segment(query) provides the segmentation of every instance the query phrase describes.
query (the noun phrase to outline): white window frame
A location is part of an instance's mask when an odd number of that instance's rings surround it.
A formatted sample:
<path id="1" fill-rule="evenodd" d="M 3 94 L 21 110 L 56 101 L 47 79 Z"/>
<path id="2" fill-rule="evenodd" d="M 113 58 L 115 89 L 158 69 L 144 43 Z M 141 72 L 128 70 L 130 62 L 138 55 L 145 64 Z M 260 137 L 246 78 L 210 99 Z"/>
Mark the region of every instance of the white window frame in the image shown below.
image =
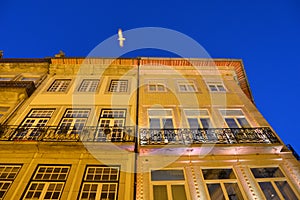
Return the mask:
<path id="1" fill-rule="evenodd" d="M 13 183 L 18 174 L 19 173 L 22 166 L 23 165 L 13 164 L 0 164 L 0 179 L 1 177 L 0 184 L 0 191 L 3 192 L 3 196 L 0 196 L 0 200 L 4 199 L 5 196 L 7 192 L 10 188 L 10 187 Z M 8 171 L 9 167 L 12 170 Z M 5 188 L 2 187 L 5 186 Z"/>
<path id="2" fill-rule="evenodd" d="M 78 134 L 86 124 L 88 120 L 91 110 L 92 109 L 86 108 L 67 108 L 59 124 L 59 128 L 57 133 L 61 133 L 61 130 L 65 129 L 66 133 L 69 134 Z M 75 116 L 77 115 L 85 115 L 83 116 Z M 74 112 L 74 113 L 71 112 L 75 111 Z M 70 115 L 72 116 L 67 116 Z"/>
<path id="3" fill-rule="evenodd" d="M 195 80 L 177 80 L 177 85 L 179 93 L 180 92 L 185 92 L 189 93 L 194 92 L 198 92 L 198 89 L 196 85 Z M 182 90 L 182 88 L 183 87 L 186 89 Z M 192 88 L 194 89 L 191 89 Z"/>
<path id="4" fill-rule="evenodd" d="M 38 138 L 39 136 L 38 129 L 39 129 L 47 125 L 47 124 L 53 115 L 55 108 L 44 109 L 40 109 L 36 108 L 37 109 L 31 109 L 30 111 L 24 119 L 21 124 L 20 128 L 21 128 L 25 129 L 25 131 L 20 133 L 16 132 L 15 136 L 14 134 L 14 139 L 18 140 L 19 139 L 25 139 L 34 140 Z"/>
<path id="5" fill-rule="evenodd" d="M 250 122 L 245 115 L 242 109 L 230 108 L 226 109 L 219 109 L 219 111 L 224 121 L 225 125 L 229 128 L 230 128 L 226 121 L 226 119 L 233 119 L 236 124 L 237 124 L 238 128 L 251 128 L 252 126 Z M 238 119 L 245 119 L 249 126 L 250 127 L 243 127 L 241 123 L 240 123 Z M 240 114 L 236 114 L 232 115 L 226 114 L 229 112 L 233 112 L 231 111 L 236 112 L 240 112 Z"/>
<path id="6" fill-rule="evenodd" d="M 98 79 L 83 79 L 80 84 L 77 90 L 79 92 L 97 92 L 99 88 L 100 84 L 100 80 Z"/>
<path id="7" fill-rule="evenodd" d="M 209 109 L 184 109 L 184 111 L 186 122 L 189 128 L 190 126 L 188 119 L 191 118 L 196 118 L 198 122 L 198 124 L 200 128 L 204 128 L 202 123 L 201 120 L 202 119 L 208 119 L 210 123 L 210 127 L 208 128 L 212 128 L 214 127 L 210 113 L 208 110 Z M 198 115 L 189 115 L 186 113 L 190 111 L 200 112 L 199 113 Z M 201 114 L 201 112 L 205 112 L 208 114 Z"/>
<path id="8" fill-rule="evenodd" d="M 47 192 L 51 192 L 50 188 L 48 187 L 52 184 L 61 185 L 60 193 L 57 199 L 60 199 L 61 195 L 62 195 L 65 183 L 66 183 L 71 166 L 69 165 L 39 165 L 36 169 L 34 173 L 34 175 L 28 184 L 27 188 L 26 189 L 23 194 L 23 199 L 25 200 L 29 192 L 36 191 L 41 191 L 41 193 L 39 197 L 34 199 L 36 199 L 40 200 L 44 199 Z M 42 184 L 45 186 L 40 190 L 34 190 L 30 187 L 34 184 Z M 67 169 L 67 172 L 57 172 L 56 169 Z M 51 173 L 47 173 L 47 169 L 51 169 L 52 167 L 52 171 Z M 44 174 L 41 168 L 45 168 Z M 64 176 L 65 177 L 60 179 L 60 176 Z"/>
<path id="9" fill-rule="evenodd" d="M 125 93 L 129 91 L 129 80 L 125 79 L 111 79 L 109 82 L 108 92 L 113 93 Z M 124 89 L 125 86 L 125 91 Z"/>
<path id="10" fill-rule="evenodd" d="M 210 81 L 206 82 L 208 90 L 211 92 L 226 92 L 228 91 L 223 82 L 221 81 Z M 214 89 L 216 90 L 212 90 L 212 87 L 216 88 Z M 223 89 L 220 89 L 221 88 Z"/>
<path id="11" fill-rule="evenodd" d="M 67 92 L 71 84 L 71 79 L 55 79 L 51 84 L 49 88 L 48 87 L 47 92 L 61 92 L 59 93 L 63 92 L 63 93 Z M 57 88 L 52 88 L 55 87 Z"/>
<path id="12" fill-rule="evenodd" d="M 150 79 L 152 80 L 148 80 L 147 86 L 148 92 L 165 92 L 167 91 L 167 87 L 166 82 L 165 80 L 157 79 Z M 152 89 L 153 87 L 153 91 Z M 163 89 L 160 89 L 161 88 Z"/>
<path id="13" fill-rule="evenodd" d="M 90 199 L 88 198 L 82 198 L 83 192 L 87 193 L 87 190 L 84 190 L 85 187 L 89 187 L 86 185 L 93 185 L 97 187 L 95 199 L 101 199 L 102 191 L 103 186 L 111 188 L 109 187 L 113 186 L 115 188 L 114 193 L 114 200 L 116 200 L 118 195 L 118 188 L 120 177 L 120 167 L 118 166 L 87 166 L 85 170 L 84 176 L 80 190 L 79 194 L 78 199 Z M 100 169 L 102 168 L 103 169 L 98 171 L 100 172 L 98 175 L 99 179 L 93 179 L 94 180 L 87 179 L 88 174 L 88 170 L 92 168 L 95 168 L 94 174 L 94 178 L 95 178 L 97 172 L 97 168 Z M 109 169 L 111 173 L 111 171 L 112 169 L 117 170 L 116 176 L 117 175 L 116 179 L 111 180 L 109 179 L 101 179 L 105 176 L 104 175 L 109 177 L 111 175 L 108 171 Z M 88 193 L 89 194 L 91 194 L 90 189 Z M 110 191 L 112 190 L 107 190 Z"/>
<path id="14" fill-rule="evenodd" d="M 203 181 L 203 182 L 205 185 L 205 190 L 208 198 L 212 200 L 210 196 L 207 184 L 220 184 L 223 194 L 225 198 L 225 200 L 230 200 L 228 196 L 228 193 L 224 184 L 229 183 L 235 183 L 237 184 L 240 191 L 244 199 L 246 199 L 245 196 L 245 194 L 239 180 L 238 181 L 238 177 L 234 169 L 229 167 L 217 168 L 210 167 L 212 168 L 205 167 L 207 168 L 201 168 L 201 174 Z M 234 179 L 213 179 L 209 180 L 204 179 L 204 176 L 202 170 L 204 169 L 231 169 L 233 172 L 236 178 Z"/>
<path id="15" fill-rule="evenodd" d="M 150 123 L 150 119 L 152 118 L 159 119 L 160 123 L 160 129 L 163 129 L 164 127 L 163 120 L 166 119 L 170 119 L 172 120 L 173 128 L 175 128 L 174 118 L 174 114 L 173 109 L 156 109 L 152 108 L 154 109 L 149 109 L 147 110 L 148 116 L 148 127 L 151 128 L 150 125 L 151 125 Z M 159 114 L 153 115 L 149 113 L 154 111 L 154 112 L 156 111 L 161 112 L 163 113 Z"/>
<path id="16" fill-rule="evenodd" d="M 184 180 L 160 180 L 158 181 L 152 180 L 151 173 L 151 171 L 149 177 L 150 185 L 150 199 L 152 200 L 154 199 L 153 190 L 153 186 L 158 185 L 165 185 L 167 188 L 167 192 L 168 200 L 173 200 L 172 195 L 172 185 L 179 185 L 184 186 L 186 196 L 187 200 L 191 200 L 190 193 L 186 176 L 185 171 L 183 168 L 166 168 L 162 169 L 153 169 L 150 171 L 161 170 L 161 171 L 166 170 L 183 170 Z"/>
<path id="17" fill-rule="evenodd" d="M 257 185 L 257 189 L 258 187 L 263 197 L 265 197 L 264 193 L 262 190 L 262 189 L 259 184 L 261 182 L 267 182 L 271 183 L 271 184 L 281 200 L 284 200 L 284 198 L 281 192 L 278 188 L 276 184 L 274 183 L 277 181 L 286 181 L 291 189 L 298 198 L 299 200 L 300 198 L 300 196 L 298 192 L 294 189 L 293 184 L 291 184 L 284 172 L 279 166 L 253 166 L 248 168 L 251 174 Z M 279 168 L 279 169 L 283 175 L 283 177 L 274 177 L 260 178 L 256 178 L 252 172 L 251 169 L 253 168 Z"/>

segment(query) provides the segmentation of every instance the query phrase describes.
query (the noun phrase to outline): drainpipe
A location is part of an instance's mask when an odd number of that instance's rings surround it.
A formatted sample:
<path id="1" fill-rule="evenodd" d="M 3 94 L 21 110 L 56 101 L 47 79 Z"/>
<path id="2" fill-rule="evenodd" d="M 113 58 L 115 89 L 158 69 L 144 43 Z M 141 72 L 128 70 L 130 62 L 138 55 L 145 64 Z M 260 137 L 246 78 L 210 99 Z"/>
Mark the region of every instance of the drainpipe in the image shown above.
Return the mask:
<path id="1" fill-rule="evenodd" d="M 136 200 L 137 194 L 137 175 L 138 177 L 137 170 L 138 161 L 139 147 L 139 94 L 140 76 L 140 57 L 138 57 L 137 60 L 137 77 L 136 94 L 136 119 L 135 136 L 135 143 L 134 152 L 135 156 L 134 163 L 134 200 Z"/>

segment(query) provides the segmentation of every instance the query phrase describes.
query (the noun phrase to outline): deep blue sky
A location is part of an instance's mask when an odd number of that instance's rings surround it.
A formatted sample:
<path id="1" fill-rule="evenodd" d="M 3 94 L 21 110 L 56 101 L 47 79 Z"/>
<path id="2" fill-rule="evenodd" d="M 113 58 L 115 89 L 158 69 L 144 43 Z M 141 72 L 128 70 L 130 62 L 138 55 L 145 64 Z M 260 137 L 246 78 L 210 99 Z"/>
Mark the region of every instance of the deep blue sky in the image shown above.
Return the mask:
<path id="1" fill-rule="evenodd" d="M 52 56 L 60 50 L 64 51 L 67 56 L 77 56 L 84 57 L 96 46 L 102 41 L 115 34 L 120 27 L 125 30 L 141 27 L 162 27 L 176 30 L 189 36 L 202 45 L 213 58 L 239 58 L 243 60 L 257 107 L 279 135 L 285 143 L 291 143 L 300 154 L 300 131 L 298 127 L 300 110 L 299 101 L 300 96 L 299 91 L 300 81 L 299 77 L 300 69 L 299 63 L 300 55 L 300 2 L 296 0 L 268 0 L 262 1 L 222 0 L 192 0 L 178 1 L 174 0 L 128 1 L 93 0 L 89 1 L 63 0 L 2 0 L 0 4 L 0 17 L 1 21 L 0 38 L 0 49 L 4 51 L 4 57 L 9 58 L 29 57 L 34 58 Z M 159 56 L 148 51 L 143 56 Z"/>

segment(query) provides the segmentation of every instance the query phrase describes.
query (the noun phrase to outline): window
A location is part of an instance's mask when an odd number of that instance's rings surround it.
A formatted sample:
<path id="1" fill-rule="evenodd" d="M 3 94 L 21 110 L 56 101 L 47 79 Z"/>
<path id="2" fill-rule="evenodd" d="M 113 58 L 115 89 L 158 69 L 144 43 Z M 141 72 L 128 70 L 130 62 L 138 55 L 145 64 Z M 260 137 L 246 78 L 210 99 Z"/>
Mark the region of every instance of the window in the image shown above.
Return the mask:
<path id="1" fill-rule="evenodd" d="M 76 134 L 80 133 L 85 125 L 88 118 L 89 117 L 90 109 L 67 109 L 60 123 L 58 133 L 71 134 Z"/>
<path id="2" fill-rule="evenodd" d="M 226 89 L 223 83 L 221 82 L 208 82 L 207 85 L 210 91 L 213 92 L 226 92 Z"/>
<path id="3" fill-rule="evenodd" d="M 42 127 L 46 126 L 53 114 L 55 109 L 32 109 L 23 121 L 21 125 L 16 132 L 13 138 L 16 140 L 24 139 L 29 140 L 37 140 L 41 134 Z"/>
<path id="4" fill-rule="evenodd" d="M 148 83 L 148 91 L 151 92 L 166 92 L 166 85 L 165 81 L 161 80 L 149 80 Z"/>
<path id="5" fill-rule="evenodd" d="M 184 112 L 185 114 L 190 128 L 196 129 L 200 128 L 209 129 L 207 128 L 212 128 L 212 125 L 209 114 L 207 110 L 184 110 Z"/>
<path id="6" fill-rule="evenodd" d="M 67 89 L 70 84 L 71 80 L 69 79 L 56 79 L 48 89 L 47 91 L 50 92 L 66 92 Z"/>
<path id="7" fill-rule="evenodd" d="M 4 197 L 6 193 L 9 189 L 11 185 L 15 179 L 21 168 L 21 165 L 6 165 L 0 164 L 0 200 L 4 199 Z"/>
<path id="8" fill-rule="evenodd" d="M 188 80 L 190 81 L 177 81 L 178 88 L 180 92 L 196 92 L 197 90 L 197 89 L 193 80 Z"/>
<path id="9" fill-rule="evenodd" d="M 220 110 L 221 113 L 226 123 L 229 128 L 250 128 L 250 124 L 249 123 L 245 117 L 242 111 L 243 110 L 237 109 L 232 109 L 228 110 Z"/>
<path id="10" fill-rule="evenodd" d="M 173 119 L 172 110 L 170 109 L 149 109 L 148 112 L 149 117 L 149 121 L 150 129 L 172 129 L 174 128 L 173 123 Z"/>
<path id="11" fill-rule="evenodd" d="M 280 200 L 290 200 L 299 199 L 299 195 L 297 197 L 293 190 L 290 186 L 280 168 L 276 167 L 270 167 L 268 168 L 251 168 L 251 171 L 258 184 L 267 200 L 275 200 L 273 199 Z"/>
<path id="12" fill-rule="evenodd" d="M 128 88 L 128 80 L 111 80 L 109 88 L 109 92 L 127 92 Z"/>
<path id="13" fill-rule="evenodd" d="M 79 196 L 79 199 L 84 200 L 96 199 L 115 200 L 117 199 L 117 195 L 119 178 L 119 167 L 97 166 L 87 166 L 84 177 Z"/>
<path id="14" fill-rule="evenodd" d="M 35 172 L 33 177 L 29 183 L 24 193 L 23 199 L 40 199 L 38 200 L 47 199 L 60 199 L 62 192 L 70 170 L 70 166 L 55 166 L 41 165 L 39 166 L 38 166 Z"/>
<path id="15" fill-rule="evenodd" d="M 183 170 L 178 169 L 174 169 L 170 170 L 152 170 L 151 173 L 151 178 L 152 192 L 153 200 L 185 200 L 189 199 L 187 192 L 188 191 L 186 187 L 187 183 L 185 182 L 185 178 Z"/>
<path id="16" fill-rule="evenodd" d="M 126 110 L 124 109 L 102 109 L 99 120 L 97 133 L 96 136 L 96 140 L 101 141 L 121 141 L 123 137 L 123 128 L 125 124 L 126 114 Z"/>
<path id="17" fill-rule="evenodd" d="M 79 92 L 96 92 L 98 88 L 99 84 L 99 80 L 93 79 L 84 79 L 81 83 L 80 87 L 78 89 Z"/>
<path id="18" fill-rule="evenodd" d="M 223 200 L 227 199 L 242 200 L 244 199 L 239 186 L 235 175 L 232 169 L 202 169 L 202 172 L 207 191 L 210 198 L 212 200 L 216 199 Z"/>

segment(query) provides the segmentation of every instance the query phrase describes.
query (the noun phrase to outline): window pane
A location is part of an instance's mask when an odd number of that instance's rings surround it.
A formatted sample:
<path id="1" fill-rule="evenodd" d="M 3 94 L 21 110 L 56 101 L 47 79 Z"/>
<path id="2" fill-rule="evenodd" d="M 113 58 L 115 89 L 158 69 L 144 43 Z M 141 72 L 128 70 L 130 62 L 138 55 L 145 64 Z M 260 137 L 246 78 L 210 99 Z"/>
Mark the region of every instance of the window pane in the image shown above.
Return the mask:
<path id="1" fill-rule="evenodd" d="M 276 181 L 276 183 L 275 181 L 276 185 L 283 196 L 285 200 L 292 200 L 297 199 L 297 198 L 293 191 L 287 182 L 288 181 Z"/>
<path id="2" fill-rule="evenodd" d="M 162 119 L 163 121 L 163 128 L 166 129 L 173 129 L 174 128 L 172 119 Z"/>
<path id="3" fill-rule="evenodd" d="M 202 172 L 205 180 L 209 180 L 226 179 L 236 179 L 235 175 L 232 169 L 202 169 Z"/>
<path id="4" fill-rule="evenodd" d="M 150 128 L 153 129 L 160 129 L 160 120 L 157 118 L 150 118 Z"/>
<path id="5" fill-rule="evenodd" d="M 167 192 L 167 188 L 166 185 L 154 185 L 153 188 L 153 199 L 156 200 L 168 200 Z"/>
<path id="6" fill-rule="evenodd" d="M 283 173 L 281 171 L 278 167 L 273 167 L 275 168 L 251 168 L 251 170 L 255 178 L 271 178 L 280 177 L 284 177 Z"/>
<path id="7" fill-rule="evenodd" d="M 212 128 L 212 125 L 209 118 L 201 118 L 200 120 L 203 128 L 207 129 L 208 128 Z"/>
<path id="8" fill-rule="evenodd" d="M 217 91 L 217 89 L 215 85 L 209 85 L 210 91 Z"/>
<path id="9" fill-rule="evenodd" d="M 222 190 L 220 184 L 216 183 L 214 184 L 207 184 L 208 189 L 210 197 L 213 200 L 225 200 L 225 198 Z"/>
<path id="10" fill-rule="evenodd" d="M 241 127 L 246 128 L 250 128 L 250 126 L 248 122 L 245 118 L 237 118 L 237 120 Z"/>
<path id="11" fill-rule="evenodd" d="M 233 118 L 226 118 L 225 120 L 229 128 L 239 128 L 239 126 L 238 126 Z"/>
<path id="12" fill-rule="evenodd" d="M 259 182 L 259 184 L 267 200 L 280 200 L 279 196 L 278 195 L 270 182 Z"/>
<path id="13" fill-rule="evenodd" d="M 240 190 L 237 183 L 224 183 L 228 196 L 229 199 L 232 200 L 242 200 L 244 199 Z"/>
<path id="14" fill-rule="evenodd" d="M 190 128 L 200 128 L 197 118 L 188 118 L 188 121 Z"/>
<path id="15" fill-rule="evenodd" d="M 186 194 L 184 185 L 172 185 L 171 188 L 172 192 L 172 196 L 173 200 L 186 200 L 187 198 L 186 199 Z"/>
<path id="16" fill-rule="evenodd" d="M 151 171 L 151 180 L 154 181 L 162 181 L 179 180 L 185 180 L 183 170 L 154 170 L 156 171 Z"/>

